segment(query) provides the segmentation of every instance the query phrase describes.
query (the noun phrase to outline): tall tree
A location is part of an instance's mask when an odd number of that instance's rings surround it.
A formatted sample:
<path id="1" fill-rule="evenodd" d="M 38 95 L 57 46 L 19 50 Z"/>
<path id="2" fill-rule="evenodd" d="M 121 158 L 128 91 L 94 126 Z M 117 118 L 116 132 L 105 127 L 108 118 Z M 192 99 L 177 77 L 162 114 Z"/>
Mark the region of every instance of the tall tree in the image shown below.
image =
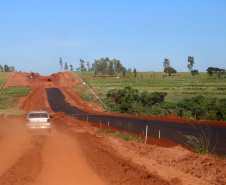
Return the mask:
<path id="1" fill-rule="evenodd" d="M 188 56 L 188 62 L 189 64 L 187 66 L 190 72 L 193 71 L 194 59 L 194 57 L 190 56 Z M 191 74 L 191 79 L 192 77 L 192 72 Z"/>
<path id="2" fill-rule="evenodd" d="M 73 65 L 70 64 L 70 71 L 73 71 Z"/>
<path id="3" fill-rule="evenodd" d="M 113 76 L 115 74 L 114 67 L 114 62 L 111 60 L 109 60 L 108 74 L 111 76 Z"/>
<path id="4" fill-rule="evenodd" d="M 134 69 L 133 74 L 134 72 L 134 78 L 138 77 L 137 76 L 137 72 L 135 68 Z"/>
<path id="5" fill-rule="evenodd" d="M 108 74 L 108 67 L 109 59 L 107 56 L 105 59 L 103 58 L 100 59 L 100 64 L 101 70 L 100 70 L 104 77 L 105 76 Z"/>
<path id="6" fill-rule="evenodd" d="M 170 67 L 170 63 L 169 59 L 165 58 L 163 64 L 164 68 L 164 72 L 168 74 L 170 76 L 172 72 L 171 71 L 174 71 Z M 168 71 L 169 69 L 170 71 Z"/>
<path id="7" fill-rule="evenodd" d="M 9 72 L 9 66 L 8 65 L 4 65 L 4 72 Z"/>
<path id="8" fill-rule="evenodd" d="M 120 60 L 113 59 L 114 66 L 115 72 L 117 72 L 119 76 L 120 72 L 124 71 L 123 70 L 123 67 L 120 61 Z"/>
<path id="9" fill-rule="evenodd" d="M 0 65 L 0 72 L 4 72 L 4 69 L 2 65 Z"/>
<path id="10" fill-rule="evenodd" d="M 125 67 L 122 67 L 122 73 L 123 77 L 126 77 L 126 73 L 127 71 Z"/>
<path id="11" fill-rule="evenodd" d="M 97 74 L 96 65 L 96 59 L 92 64 L 92 69 L 94 72 L 96 77 Z"/>
<path id="12" fill-rule="evenodd" d="M 85 65 L 85 61 L 81 59 L 80 60 L 80 70 L 82 71 L 86 71 Z"/>
<path id="13" fill-rule="evenodd" d="M 59 63 L 61 71 L 62 71 L 63 67 L 62 58 L 60 57 Z"/>
<path id="14" fill-rule="evenodd" d="M 65 62 L 64 69 L 66 71 L 68 71 L 68 67 L 67 62 Z"/>
<path id="15" fill-rule="evenodd" d="M 87 70 L 90 71 L 91 71 L 90 63 L 88 61 L 87 63 Z"/>
<path id="16" fill-rule="evenodd" d="M 165 58 L 163 63 L 164 69 L 168 67 L 170 67 L 170 63 L 169 59 Z"/>

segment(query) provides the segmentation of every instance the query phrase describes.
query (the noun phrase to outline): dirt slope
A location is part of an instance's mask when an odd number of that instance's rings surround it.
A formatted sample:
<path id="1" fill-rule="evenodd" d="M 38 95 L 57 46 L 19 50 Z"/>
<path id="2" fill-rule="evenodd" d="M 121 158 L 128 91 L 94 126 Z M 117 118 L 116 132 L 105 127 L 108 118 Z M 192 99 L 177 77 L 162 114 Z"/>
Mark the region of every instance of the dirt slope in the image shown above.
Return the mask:
<path id="1" fill-rule="evenodd" d="M 67 116 L 63 113 L 55 113 L 52 118 L 53 126 L 53 131 L 51 134 L 41 133 L 27 133 L 25 130 L 23 116 L 5 117 L 7 118 L 0 117 L 0 184 L 41 184 L 39 185 L 54 184 L 122 184 L 134 185 L 141 184 L 217 184 L 221 185 L 226 184 L 226 161 L 212 158 L 198 154 L 195 154 L 179 146 L 168 148 L 134 142 L 128 142 L 105 133 L 101 133 L 97 132 L 97 128 L 92 127 L 90 123 L 75 120 Z M 19 78 L 19 85 L 28 85 L 33 88 L 30 94 L 24 103 L 23 108 L 27 111 L 41 109 L 51 112 L 46 96 L 44 88 L 50 86 L 60 87 L 64 92 L 66 97 L 70 103 L 79 105 L 85 110 L 93 111 L 89 105 L 80 99 L 79 96 L 73 99 L 73 93 L 69 88 L 79 80 L 72 78 L 71 73 L 61 73 L 50 76 L 52 81 L 48 81 L 48 77 L 40 78 L 39 81 L 35 79 L 29 79 L 29 74 L 14 73 L 11 79 L 5 85 L 5 87 L 11 84 L 16 85 Z"/>

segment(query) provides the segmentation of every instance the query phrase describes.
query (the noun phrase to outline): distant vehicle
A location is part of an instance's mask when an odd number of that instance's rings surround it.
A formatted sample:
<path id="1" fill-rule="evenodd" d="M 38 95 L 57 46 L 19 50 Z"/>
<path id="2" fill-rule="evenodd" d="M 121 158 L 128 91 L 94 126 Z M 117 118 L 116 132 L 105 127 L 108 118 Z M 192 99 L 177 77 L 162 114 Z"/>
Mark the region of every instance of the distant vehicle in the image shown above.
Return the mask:
<path id="1" fill-rule="evenodd" d="M 27 116 L 26 119 L 26 128 L 29 130 L 48 130 L 46 131 L 51 132 L 51 118 L 48 113 L 47 111 L 30 111 Z"/>

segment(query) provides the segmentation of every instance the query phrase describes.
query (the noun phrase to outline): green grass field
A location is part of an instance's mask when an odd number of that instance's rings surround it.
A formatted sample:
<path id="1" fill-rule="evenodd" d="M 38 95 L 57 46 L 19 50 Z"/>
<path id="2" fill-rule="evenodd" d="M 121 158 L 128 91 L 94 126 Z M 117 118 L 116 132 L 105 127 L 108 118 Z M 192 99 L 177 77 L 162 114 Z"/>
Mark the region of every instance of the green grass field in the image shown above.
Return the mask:
<path id="1" fill-rule="evenodd" d="M 30 90 L 30 88 L 18 86 L 11 86 L 5 89 L 0 89 L 0 115 L 6 113 L 9 115 L 16 115 L 25 113 L 21 110 L 12 108 L 14 107 L 16 102 L 17 102 L 19 97 L 23 97 L 28 95 Z M 0 87 L 2 84 L 10 73 L 0 73 Z"/>
<path id="2" fill-rule="evenodd" d="M 19 97 L 24 97 L 28 95 L 30 90 L 30 88 L 19 86 L 11 86 L 5 89 L 0 89 L 0 114 L 7 113 L 8 115 L 12 115 L 19 114 L 23 113 L 23 111 L 19 110 L 13 108 L 17 102 Z"/>
<path id="3" fill-rule="evenodd" d="M 0 72 L 0 88 L 1 86 L 7 77 L 10 73 L 11 72 Z"/>
<path id="4" fill-rule="evenodd" d="M 131 86 L 132 88 L 137 89 L 141 92 L 145 91 L 152 92 L 166 92 L 167 94 L 165 101 L 172 102 L 176 103 L 185 98 L 193 97 L 199 95 L 204 95 L 207 99 L 215 97 L 218 98 L 226 98 L 226 76 L 222 76 L 221 78 L 212 77 L 212 78 L 207 75 L 207 73 L 199 73 L 199 75 L 191 78 L 189 72 L 181 72 L 171 75 L 173 76 L 168 76 L 163 72 L 138 72 L 136 80 L 132 75 L 124 78 L 118 78 L 120 79 L 112 78 L 100 78 L 94 77 L 94 72 L 75 72 L 78 76 L 83 78 L 83 79 L 101 98 L 105 98 L 108 91 L 114 89 L 121 89 L 127 86 Z"/>

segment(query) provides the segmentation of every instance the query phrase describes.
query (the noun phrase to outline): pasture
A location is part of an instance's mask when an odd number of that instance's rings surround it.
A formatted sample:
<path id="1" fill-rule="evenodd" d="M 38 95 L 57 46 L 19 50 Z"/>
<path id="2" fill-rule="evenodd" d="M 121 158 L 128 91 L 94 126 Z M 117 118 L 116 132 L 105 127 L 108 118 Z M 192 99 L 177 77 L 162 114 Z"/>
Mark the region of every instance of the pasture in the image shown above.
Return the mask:
<path id="1" fill-rule="evenodd" d="M 210 77 L 206 72 L 200 73 L 197 76 L 191 77 L 189 72 L 179 72 L 170 76 L 163 72 L 138 72 L 136 79 L 132 75 L 133 73 L 129 74 L 125 77 L 116 78 L 112 77 L 108 77 L 104 78 L 100 77 L 95 77 L 93 72 L 75 72 L 78 76 L 82 78 L 102 99 L 106 98 L 107 91 L 114 89 L 121 89 L 127 86 L 131 86 L 132 88 L 137 89 L 141 92 L 145 91 L 150 92 L 166 92 L 167 94 L 165 101 L 176 103 L 186 98 L 195 97 L 193 96 L 202 95 L 207 99 L 216 97 L 217 98 L 226 98 L 226 75 L 222 76 L 218 79 L 216 76 Z"/>

